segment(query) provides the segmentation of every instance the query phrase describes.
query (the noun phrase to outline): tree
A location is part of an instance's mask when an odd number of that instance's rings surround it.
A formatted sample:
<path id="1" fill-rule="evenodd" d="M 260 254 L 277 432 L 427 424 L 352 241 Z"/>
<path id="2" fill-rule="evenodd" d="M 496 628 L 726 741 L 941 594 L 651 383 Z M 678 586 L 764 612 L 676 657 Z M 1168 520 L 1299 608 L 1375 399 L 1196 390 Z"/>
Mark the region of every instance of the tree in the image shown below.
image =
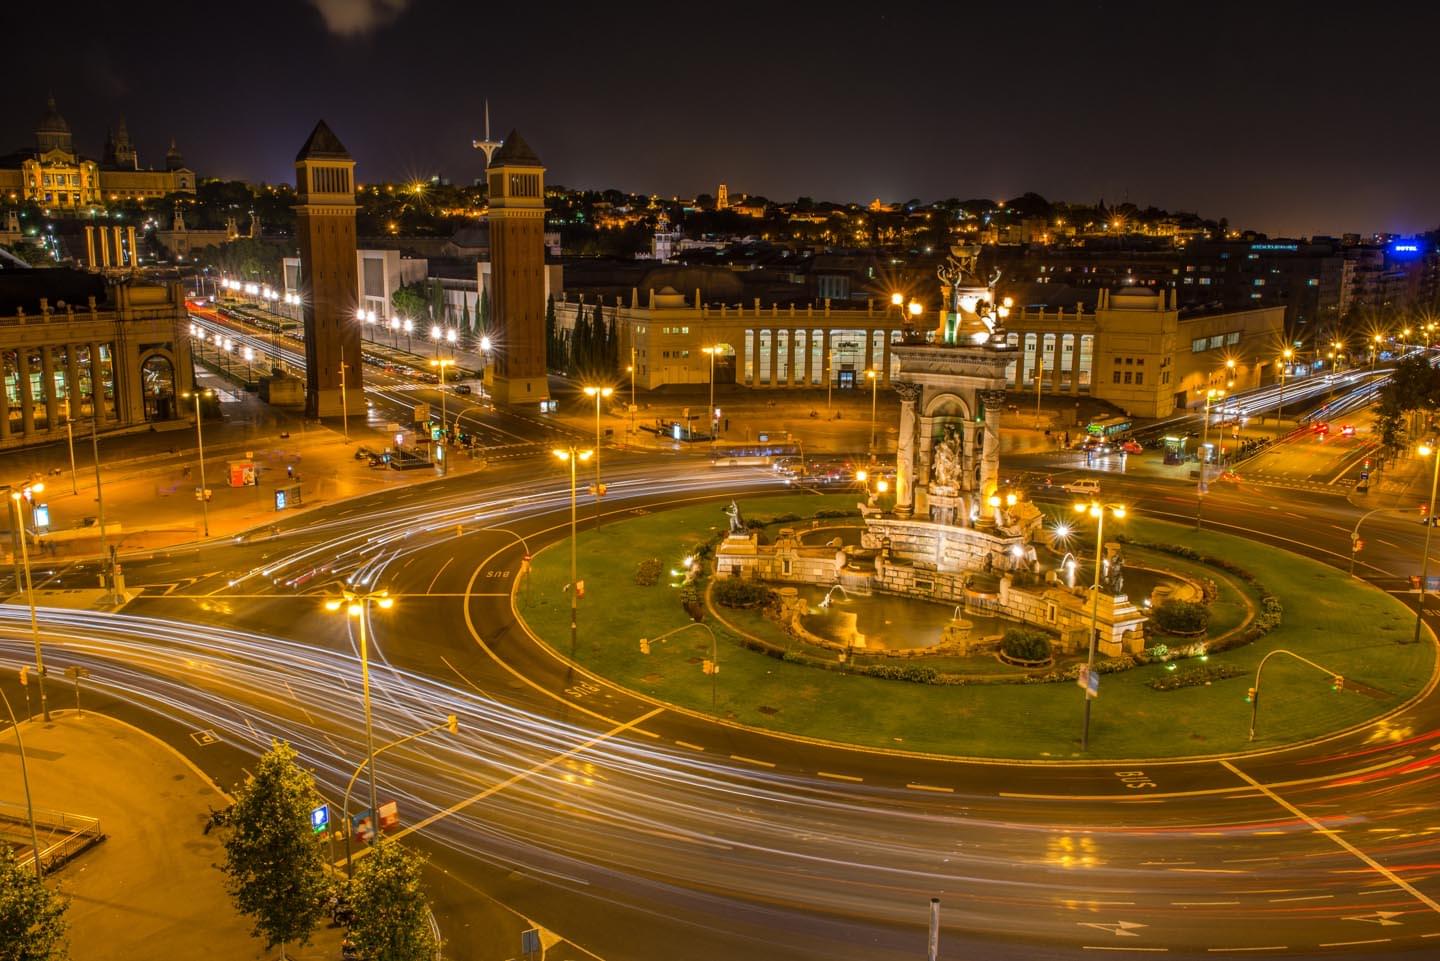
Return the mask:
<path id="1" fill-rule="evenodd" d="M 466 351 L 473 352 L 477 351 L 479 346 L 479 339 L 475 330 L 471 325 L 467 303 L 462 303 L 462 309 L 458 324 L 459 328 L 458 342 L 461 349 Z"/>
<path id="2" fill-rule="evenodd" d="M 481 288 L 480 296 L 477 304 L 476 323 L 481 335 L 488 334 L 491 327 L 491 304 L 487 286 Z M 553 305 L 553 295 L 551 295 L 551 302 Z"/>
<path id="3" fill-rule="evenodd" d="M 552 292 L 547 299 L 545 321 L 547 366 L 553 370 L 557 370 L 564 366 L 557 325 L 554 296 Z"/>
<path id="4" fill-rule="evenodd" d="M 285 945 L 293 940 L 305 945 L 324 914 L 324 902 L 330 889 L 316 835 L 311 831 L 310 812 L 322 803 L 311 775 L 296 763 L 296 752 L 286 742 L 272 742 L 272 748 L 259 759 L 255 773 L 247 778 L 228 817 L 223 870 L 227 877 L 227 887 L 238 910 L 256 920 L 252 935 L 266 939 L 266 950 L 280 944 L 283 959 Z"/>
<path id="5" fill-rule="evenodd" d="M 420 882 L 420 873 L 426 861 L 423 857 L 409 851 L 396 842 L 382 839 L 360 863 L 349 891 L 355 919 L 348 934 L 361 956 L 376 961 L 433 961 L 439 945 L 429 922 L 429 907 Z"/>
<path id="6" fill-rule="evenodd" d="M 69 957 L 65 937 L 67 926 L 64 915 L 68 907 L 67 899 L 50 891 L 36 875 L 33 866 L 23 867 L 17 863 L 11 845 L 0 845 L 0 961 L 62 961 Z"/>
<path id="7" fill-rule="evenodd" d="M 427 307 L 427 290 L 424 284 L 418 282 L 412 284 L 402 285 L 393 292 L 391 299 L 391 304 L 396 313 L 402 317 L 414 320 L 418 324 L 423 320 Z"/>

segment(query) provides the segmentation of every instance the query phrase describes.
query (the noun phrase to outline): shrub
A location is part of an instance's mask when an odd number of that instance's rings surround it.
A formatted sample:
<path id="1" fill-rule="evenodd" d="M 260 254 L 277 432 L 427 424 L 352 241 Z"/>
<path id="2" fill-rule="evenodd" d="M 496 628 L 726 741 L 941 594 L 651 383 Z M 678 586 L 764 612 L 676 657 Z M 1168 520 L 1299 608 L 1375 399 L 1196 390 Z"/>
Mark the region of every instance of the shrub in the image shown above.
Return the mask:
<path id="1" fill-rule="evenodd" d="M 835 519 L 855 516 L 859 516 L 859 511 L 855 509 L 834 509 L 829 508 L 817 510 L 813 516 L 817 519 Z"/>
<path id="2" fill-rule="evenodd" d="M 641 586 L 652 586 L 657 583 L 663 570 L 661 562 L 657 559 L 653 558 L 640 562 L 634 576 L 634 584 Z"/>
<path id="3" fill-rule="evenodd" d="M 1022 628 L 1010 628 L 1005 631 L 1000 647 L 1002 652 L 1009 657 L 1017 660 L 1034 661 L 1045 661 L 1051 657 L 1051 645 L 1049 637 L 1043 632 Z"/>
<path id="4" fill-rule="evenodd" d="M 1205 665 L 1165 673 L 1148 682 L 1148 686 L 1157 691 L 1169 691 L 1194 686 L 1202 686 L 1212 681 L 1230 678 L 1246 673 L 1237 666 L 1229 664 Z"/>
<path id="5" fill-rule="evenodd" d="M 1210 614 L 1208 607 L 1202 603 L 1180 600 L 1168 600 L 1153 610 L 1151 616 L 1157 628 L 1167 633 L 1187 635 L 1201 633 L 1207 628 Z"/>
<path id="6" fill-rule="evenodd" d="M 856 667 L 854 673 L 862 675 L 884 679 L 905 681 L 915 683 L 932 684 L 937 682 L 939 675 L 935 668 L 913 665 L 897 665 L 882 664 L 878 665 L 867 665 Z"/>
<path id="7" fill-rule="evenodd" d="M 716 603 L 729 608 L 753 608 L 763 606 L 773 599 L 773 591 L 762 583 L 732 577 L 715 581 L 713 588 L 713 596 Z"/>

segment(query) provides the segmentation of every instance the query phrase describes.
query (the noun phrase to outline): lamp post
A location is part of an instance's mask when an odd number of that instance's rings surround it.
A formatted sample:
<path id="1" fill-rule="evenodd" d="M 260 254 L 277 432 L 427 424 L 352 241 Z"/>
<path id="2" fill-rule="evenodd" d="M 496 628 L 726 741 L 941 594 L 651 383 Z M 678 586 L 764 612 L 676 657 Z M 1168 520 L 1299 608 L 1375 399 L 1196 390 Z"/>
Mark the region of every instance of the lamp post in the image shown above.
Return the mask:
<path id="1" fill-rule="evenodd" d="M 1211 414 L 1211 405 L 1214 400 L 1226 396 L 1226 390 L 1212 388 L 1207 390 L 1204 408 L 1204 422 L 1202 428 L 1202 434 L 1200 476 L 1197 486 L 1196 530 L 1201 530 L 1203 498 L 1208 491 L 1207 478 L 1209 456 L 1208 433 Z"/>
<path id="2" fill-rule="evenodd" d="M 373 763 L 373 758 L 390 749 L 410 742 L 445 728 L 450 734 L 458 734 L 458 715 L 450 714 L 444 720 L 419 731 L 392 741 L 375 750 L 357 766 L 347 784 L 342 801 L 342 822 L 346 838 L 346 876 L 352 876 L 351 835 L 348 806 L 354 784 L 361 772 L 369 765 Z M 371 816 L 378 824 L 378 813 L 374 806 L 374 795 L 372 790 L 372 801 Z"/>
<path id="3" fill-rule="evenodd" d="M 342 409 L 342 431 L 344 442 L 348 443 L 350 439 L 348 432 L 348 404 L 347 375 L 348 364 L 342 361 L 339 368 Z"/>
<path id="4" fill-rule="evenodd" d="M 45 686 L 45 672 L 42 649 L 38 625 L 37 612 L 21 505 L 22 500 L 31 500 L 34 495 L 44 491 L 43 483 L 38 482 L 17 487 L 3 485 L 8 491 L 12 509 L 13 527 L 18 544 L 18 553 L 24 577 L 24 589 L 28 601 L 32 638 L 35 656 L 39 696 L 43 720 L 47 722 L 51 720 Z M 35 856 L 39 857 L 38 847 Z M 17 576 L 17 588 L 20 581 Z"/>
<path id="5" fill-rule="evenodd" d="M 1075 513 L 1088 515 L 1096 520 L 1096 543 L 1094 576 L 1092 588 L 1090 634 L 1086 670 L 1088 678 L 1093 671 L 1096 654 L 1098 627 L 1098 602 L 1100 586 L 1100 573 L 1103 560 L 1104 542 L 1103 537 L 1104 517 L 1107 510 L 1118 519 L 1123 519 L 1126 514 L 1125 506 L 1116 504 L 1102 504 L 1096 500 L 1088 503 L 1078 502 L 1074 505 Z M 1082 731 L 1082 752 L 1088 750 L 1088 737 L 1092 700 L 1088 688 L 1084 693 L 1084 719 Z"/>
<path id="6" fill-rule="evenodd" d="M 368 664 L 368 638 L 367 625 L 371 603 L 383 609 L 390 609 L 395 602 L 387 590 L 364 593 L 358 593 L 346 590 L 341 597 L 328 599 L 324 605 L 326 610 L 333 613 L 344 609 L 346 616 L 357 618 L 359 626 L 359 652 L 362 674 L 362 697 L 367 756 L 366 763 L 369 768 L 369 800 L 372 819 L 378 817 L 377 808 L 375 757 Z M 348 837 L 349 825 L 345 824 L 345 829 Z M 347 840 L 347 863 L 348 859 L 348 844 Z"/>
<path id="7" fill-rule="evenodd" d="M 596 526 L 600 525 L 600 502 L 602 494 L 599 451 L 601 444 L 600 421 L 602 399 L 613 395 L 613 387 L 585 386 L 584 393 L 588 396 L 593 397 L 595 401 L 595 447 L 593 452 L 595 472 Z"/>
<path id="8" fill-rule="evenodd" d="M 864 376 L 872 382 L 872 412 L 870 428 L 870 439 L 869 450 L 871 463 L 875 461 L 877 453 L 876 446 L 876 423 L 878 395 L 879 372 L 873 369 L 867 369 Z"/>
<path id="9" fill-rule="evenodd" d="M 12 708 L 4 691 L 0 688 L 0 699 L 4 702 L 11 724 L 11 728 L 15 733 L 20 761 L 27 813 L 32 841 L 32 846 L 36 875 L 43 885 L 44 875 L 32 798 L 28 778 L 28 766 L 21 733 Z"/>
<path id="10" fill-rule="evenodd" d="M 407 340 L 407 352 L 412 352 L 412 338 L 414 327 L 414 322 L 407 318 L 402 320 L 402 328 Z"/>
<path id="11" fill-rule="evenodd" d="M 1417 449 L 1421 456 L 1430 457 L 1433 463 L 1432 472 L 1432 484 L 1428 511 L 1426 517 L 1426 529 L 1422 559 L 1422 568 L 1413 641 L 1418 642 L 1420 638 L 1428 575 L 1428 562 L 1433 519 L 1435 515 L 1437 486 L 1440 481 L 1440 456 L 1433 445 L 1422 445 Z"/>
<path id="12" fill-rule="evenodd" d="M 1277 412 L 1277 426 L 1283 419 L 1284 397 L 1285 383 L 1290 363 L 1293 356 L 1293 350 L 1287 347 L 1281 353 L 1281 359 L 1283 362 L 1280 378 L 1279 404 Z"/>
<path id="13" fill-rule="evenodd" d="M 247 385 L 253 381 L 253 370 L 254 350 L 249 346 L 243 347 L 243 356 L 247 365 Z"/>
<path id="14" fill-rule="evenodd" d="M 1372 364 L 1372 372 L 1374 370 L 1378 359 L 1379 348 L 1382 341 L 1382 334 L 1375 334 L 1372 338 L 1371 344 Z"/>
<path id="15" fill-rule="evenodd" d="M 714 402 L 714 385 L 715 359 L 721 349 L 718 345 L 701 348 L 703 352 L 709 356 L 709 416 L 712 451 L 717 439 L 717 419 Z"/>
<path id="16" fill-rule="evenodd" d="M 71 391 L 71 386 L 67 380 L 66 388 L 65 411 L 68 448 L 72 480 L 72 495 L 78 496 L 78 483 L 74 448 Z"/>
<path id="17" fill-rule="evenodd" d="M 430 360 L 430 366 L 439 369 L 439 385 L 442 410 L 441 423 L 441 436 L 438 442 L 441 446 L 445 446 L 448 435 L 448 430 L 446 410 L 445 375 L 446 368 L 455 366 L 455 360 L 447 358 L 438 358 Z M 448 460 L 442 453 L 441 458 L 441 475 L 448 473 Z"/>
<path id="18" fill-rule="evenodd" d="M 441 340 L 443 336 L 443 332 L 441 328 L 438 324 L 432 324 L 430 331 L 430 337 L 434 345 L 434 355 L 438 360 L 439 356 L 439 348 Z"/>
<path id="19" fill-rule="evenodd" d="M 570 564 L 570 608 L 571 612 L 570 625 L 570 653 L 573 660 L 577 638 L 577 607 L 578 595 L 576 538 L 577 534 L 577 462 L 588 460 L 595 453 L 591 451 L 578 451 L 573 445 L 565 449 L 556 449 L 552 452 L 558 459 L 568 462 L 570 469 L 570 503 L 571 507 Z"/>
<path id="20" fill-rule="evenodd" d="M 833 370 L 834 350 L 832 347 L 826 354 L 826 372 L 827 394 L 827 420 L 832 408 L 833 384 Z"/>
<path id="21" fill-rule="evenodd" d="M 188 399 L 193 397 L 195 408 L 195 417 L 197 437 L 198 464 L 200 484 L 200 499 L 202 506 L 202 512 L 203 534 L 207 539 L 210 535 L 208 524 L 208 491 L 206 487 L 201 409 L 201 396 L 209 397 L 214 396 L 214 390 L 205 389 L 186 393 L 182 395 Z"/>

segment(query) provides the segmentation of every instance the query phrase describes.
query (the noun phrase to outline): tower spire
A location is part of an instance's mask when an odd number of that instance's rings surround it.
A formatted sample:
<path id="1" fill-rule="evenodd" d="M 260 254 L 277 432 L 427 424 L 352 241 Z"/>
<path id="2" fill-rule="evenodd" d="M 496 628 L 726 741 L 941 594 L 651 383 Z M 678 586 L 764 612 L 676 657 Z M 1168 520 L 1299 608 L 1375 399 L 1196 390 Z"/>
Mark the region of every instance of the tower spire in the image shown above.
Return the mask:
<path id="1" fill-rule="evenodd" d="M 494 154 L 502 145 L 503 141 L 495 141 L 491 139 L 488 100 L 487 98 L 484 103 L 484 140 L 472 140 L 472 147 L 482 151 L 486 158 L 486 167 L 488 167 Z"/>

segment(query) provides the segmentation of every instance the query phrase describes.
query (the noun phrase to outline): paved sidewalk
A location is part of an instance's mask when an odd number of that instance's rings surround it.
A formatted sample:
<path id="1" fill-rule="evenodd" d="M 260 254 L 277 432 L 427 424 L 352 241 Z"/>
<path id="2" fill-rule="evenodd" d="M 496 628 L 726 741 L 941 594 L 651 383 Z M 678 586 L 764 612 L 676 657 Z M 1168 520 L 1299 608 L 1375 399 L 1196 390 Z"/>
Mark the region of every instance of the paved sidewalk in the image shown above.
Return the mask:
<path id="1" fill-rule="evenodd" d="M 202 958 L 212 961 L 248 961 L 279 957 L 250 936 L 251 923 L 235 913 L 217 866 L 224 856 L 217 835 L 202 832 L 211 811 L 229 803 L 217 788 L 169 748 L 136 729 L 102 715 L 55 712 L 52 723 L 22 722 L 35 807 L 99 818 L 106 840 L 49 875 L 72 900 L 69 912 L 71 956 L 78 961 L 143 961 Z M 321 927 L 310 948 L 288 950 L 289 957 L 306 961 L 339 958 L 340 930 Z M 5 801 L 21 801 L 12 738 L 4 735 L 0 755 L 6 773 L 0 784 Z"/>

